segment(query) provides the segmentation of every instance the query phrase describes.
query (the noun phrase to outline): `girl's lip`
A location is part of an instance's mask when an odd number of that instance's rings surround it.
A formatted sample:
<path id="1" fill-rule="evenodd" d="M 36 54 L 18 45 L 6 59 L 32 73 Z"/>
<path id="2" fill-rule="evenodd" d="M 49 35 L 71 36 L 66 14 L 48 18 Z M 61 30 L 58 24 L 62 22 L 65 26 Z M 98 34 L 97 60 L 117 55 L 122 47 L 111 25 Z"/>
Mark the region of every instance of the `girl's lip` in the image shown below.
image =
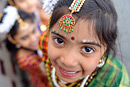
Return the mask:
<path id="1" fill-rule="evenodd" d="M 59 69 L 62 75 L 66 77 L 72 77 L 76 76 L 79 72 L 80 71 L 69 71 L 64 69 L 60 67 L 59 68 Z"/>

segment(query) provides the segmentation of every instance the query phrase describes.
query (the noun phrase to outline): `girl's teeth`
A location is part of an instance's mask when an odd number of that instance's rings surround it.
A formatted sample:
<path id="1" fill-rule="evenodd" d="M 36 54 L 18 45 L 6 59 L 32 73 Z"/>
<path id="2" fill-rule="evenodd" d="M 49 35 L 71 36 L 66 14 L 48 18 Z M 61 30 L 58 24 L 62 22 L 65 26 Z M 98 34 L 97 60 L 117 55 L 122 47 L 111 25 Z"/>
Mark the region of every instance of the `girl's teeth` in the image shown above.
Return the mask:
<path id="1" fill-rule="evenodd" d="M 65 73 L 70 74 L 75 74 L 77 72 L 67 72 L 66 70 L 62 69 Z"/>
<path id="2" fill-rule="evenodd" d="M 66 72 L 69 74 L 75 74 L 77 72 Z"/>

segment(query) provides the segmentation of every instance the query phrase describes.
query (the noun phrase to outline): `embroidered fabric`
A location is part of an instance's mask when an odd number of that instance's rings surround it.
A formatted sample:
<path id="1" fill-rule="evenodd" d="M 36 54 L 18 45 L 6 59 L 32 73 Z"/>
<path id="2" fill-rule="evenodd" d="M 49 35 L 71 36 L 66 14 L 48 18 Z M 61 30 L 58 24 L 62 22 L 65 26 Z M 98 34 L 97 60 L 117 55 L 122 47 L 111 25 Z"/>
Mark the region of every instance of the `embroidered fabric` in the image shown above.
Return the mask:
<path id="1" fill-rule="evenodd" d="M 34 53 L 33 53 L 31 54 L 30 54 L 26 56 L 21 58 L 17 58 L 17 61 L 20 68 L 28 72 L 30 76 L 30 82 L 37 87 L 46 87 L 46 86 L 48 82 L 47 77 L 45 77 L 45 76 L 41 70 L 40 68 L 40 64 L 42 60 L 39 56 Z"/>

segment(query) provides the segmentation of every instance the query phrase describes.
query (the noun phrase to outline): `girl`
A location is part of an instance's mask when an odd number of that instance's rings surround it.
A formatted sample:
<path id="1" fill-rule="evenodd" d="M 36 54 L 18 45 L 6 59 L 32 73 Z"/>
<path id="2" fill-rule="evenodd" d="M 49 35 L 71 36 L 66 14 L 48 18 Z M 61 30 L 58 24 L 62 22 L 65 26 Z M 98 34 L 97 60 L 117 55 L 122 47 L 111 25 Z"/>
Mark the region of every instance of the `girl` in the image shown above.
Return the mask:
<path id="1" fill-rule="evenodd" d="M 47 29 L 46 28 L 46 27 L 48 23 L 47 24 L 48 20 L 48 15 L 44 12 L 44 8 L 43 10 L 38 3 L 38 1 L 36 0 L 8 0 L 8 4 L 9 4 L 16 7 L 18 9 L 24 10 L 26 12 L 32 15 L 33 15 L 33 16 L 35 19 L 36 20 L 39 31 L 41 32 Z"/>
<path id="2" fill-rule="evenodd" d="M 116 44 L 117 34 L 117 14 L 112 2 L 109 0 L 59 0 L 53 10 L 50 19 L 49 29 L 48 31 L 43 33 L 41 37 L 40 43 L 40 47 L 43 53 L 43 60 L 45 64 L 46 70 L 50 84 L 52 87 L 56 86 L 57 87 L 129 87 L 130 85 L 129 79 L 126 68 L 124 66 L 120 61 L 115 58 L 114 57 L 116 53 L 115 44 Z M 112 53 L 111 55 L 109 54 Z"/>
<path id="3" fill-rule="evenodd" d="M 27 13 L 23 11 L 19 10 L 17 14 L 17 12 L 16 8 L 9 6 L 6 9 L 1 21 L 1 27 L 3 23 L 3 28 L 4 26 L 8 26 L 9 29 L 7 29 L 8 31 L 6 43 L 6 45 L 8 49 L 11 53 L 11 58 L 14 63 L 14 64 L 18 63 L 19 67 L 23 70 L 27 71 L 29 73 L 30 77 L 30 82 L 37 87 L 45 87 L 46 79 L 46 77 L 40 68 L 40 65 L 42 60 L 38 54 L 37 53 L 38 49 L 39 51 L 39 45 L 38 47 L 40 33 L 37 28 L 35 23 L 33 17 Z M 10 23 L 8 25 L 4 25 L 6 23 L 4 22 L 9 22 L 10 19 Z M 28 86 L 23 86 L 26 87 L 30 87 Z"/>

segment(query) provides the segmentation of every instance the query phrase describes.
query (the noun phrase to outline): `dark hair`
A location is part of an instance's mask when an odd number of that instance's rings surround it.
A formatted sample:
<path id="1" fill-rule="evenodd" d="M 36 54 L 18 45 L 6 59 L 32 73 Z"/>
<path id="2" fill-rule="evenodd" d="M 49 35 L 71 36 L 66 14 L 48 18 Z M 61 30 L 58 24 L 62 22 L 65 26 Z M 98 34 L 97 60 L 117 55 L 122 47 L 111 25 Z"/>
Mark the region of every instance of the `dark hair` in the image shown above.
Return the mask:
<path id="1" fill-rule="evenodd" d="M 86 0 L 83 5 L 80 11 L 76 13 L 73 13 L 73 17 L 77 18 L 76 19 L 76 22 L 80 17 L 80 19 L 93 21 L 94 23 L 94 28 L 97 35 L 102 44 L 104 45 L 104 43 L 105 43 L 107 47 L 106 54 L 108 54 L 112 51 L 114 57 L 116 53 L 116 49 L 115 45 L 118 31 L 117 33 L 117 13 L 114 7 L 112 2 L 109 0 Z M 56 22 L 64 15 L 70 13 L 70 10 L 68 8 L 70 7 L 72 2 L 74 1 L 72 0 L 59 0 L 54 9 L 53 12 L 50 23 L 49 29 L 51 29 Z"/>
<path id="2" fill-rule="evenodd" d="M 20 17 L 23 21 L 27 21 L 27 20 L 32 23 L 34 23 L 34 21 L 33 17 L 29 14 L 21 10 L 18 10 L 18 13 Z M 13 26 L 10 30 L 8 34 L 13 38 L 14 38 L 14 37 L 17 33 L 18 28 L 19 30 L 19 22 L 16 20 Z M 15 45 L 13 44 L 7 39 L 7 44 L 6 45 L 8 49 L 8 50 L 12 52 L 12 49 L 13 51 L 15 47 L 17 49 Z"/>
<path id="3" fill-rule="evenodd" d="M 14 65 L 17 65 L 16 54 L 16 53 L 18 49 L 17 50 L 16 45 L 12 44 L 8 39 L 8 38 L 5 40 L 7 49 L 10 51 L 11 55 L 11 60 Z M 29 14 L 21 10 L 18 10 L 18 13 L 20 17 L 23 21 L 29 21 L 30 23 L 34 23 L 34 21 L 33 17 Z M 19 28 L 19 22 L 16 20 L 13 26 L 10 30 L 8 34 L 9 34 L 13 39 L 15 35 L 16 35 Z M 29 82 L 27 77 L 25 71 L 24 71 L 20 69 L 21 75 L 23 77 L 21 77 L 24 87 L 29 87 Z M 4 17 L 6 15 L 5 13 Z"/>

